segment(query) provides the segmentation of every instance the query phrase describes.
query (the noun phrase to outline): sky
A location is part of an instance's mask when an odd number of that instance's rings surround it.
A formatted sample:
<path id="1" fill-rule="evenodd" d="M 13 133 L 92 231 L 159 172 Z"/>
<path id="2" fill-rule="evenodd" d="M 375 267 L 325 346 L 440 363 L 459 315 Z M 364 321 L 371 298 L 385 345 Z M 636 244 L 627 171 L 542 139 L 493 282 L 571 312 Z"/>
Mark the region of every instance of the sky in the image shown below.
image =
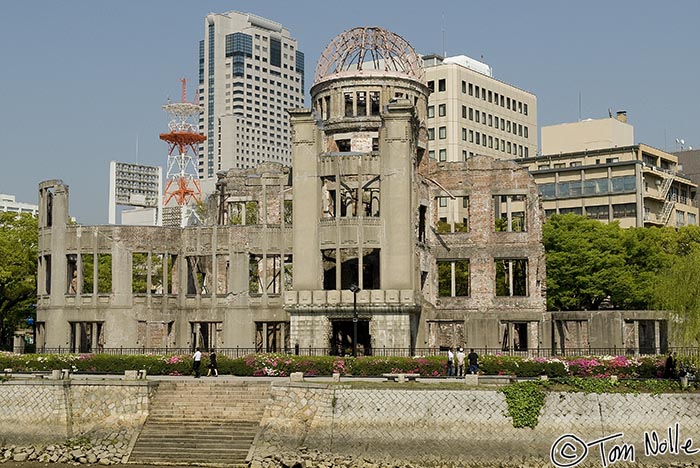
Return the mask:
<path id="1" fill-rule="evenodd" d="M 59 178 L 70 187 L 70 213 L 83 225 L 107 223 L 109 166 L 111 160 L 166 166 L 167 146 L 157 136 L 167 130 L 168 118 L 161 107 L 169 97 L 179 101 L 181 77 L 191 80 L 188 98 L 193 99 L 198 70 L 198 43 L 204 37 L 205 17 L 209 12 L 245 11 L 282 23 L 297 40 L 306 61 L 306 104 L 316 62 L 324 48 L 337 34 L 357 26 L 380 26 L 401 35 L 421 54 L 467 55 L 490 64 L 495 78 L 535 94 L 538 101 L 538 125 L 543 126 L 607 116 L 609 111 L 626 110 L 635 131 L 635 141 L 669 151 L 679 150 L 676 138 L 700 149 L 700 25 L 700 2 L 693 0 L 666 2 L 646 0 L 550 0 L 432 1 L 354 0 L 347 2 L 304 0 L 233 1 L 205 0 L 7 0 L 0 11 L 0 193 L 16 195 L 18 201 L 36 203 L 38 182 Z"/>

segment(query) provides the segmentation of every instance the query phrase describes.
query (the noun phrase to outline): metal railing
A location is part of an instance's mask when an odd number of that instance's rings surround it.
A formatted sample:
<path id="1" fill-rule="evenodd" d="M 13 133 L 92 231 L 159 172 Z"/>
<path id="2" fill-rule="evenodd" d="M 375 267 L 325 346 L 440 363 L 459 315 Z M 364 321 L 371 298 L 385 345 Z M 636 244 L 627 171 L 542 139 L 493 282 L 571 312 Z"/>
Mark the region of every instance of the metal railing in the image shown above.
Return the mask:
<path id="1" fill-rule="evenodd" d="M 620 348 L 616 347 L 596 348 L 589 347 L 579 348 L 553 349 L 549 348 L 519 349 L 483 348 L 473 348 L 481 356 L 492 355 L 516 356 L 530 358 L 543 358 L 589 356 L 618 356 L 622 355 L 630 357 L 663 355 L 673 350 L 679 356 L 700 356 L 700 348 L 694 347 Z M 67 347 L 37 347 L 36 354 L 95 354 L 118 355 L 187 355 L 192 354 L 194 350 L 189 347 L 132 347 L 104 348 L 93 350 L 80 351 Z M 217 354 L 231 358 L 238 358 L 258 354 L 273 353 L 304 356 L 349 356 L 339 352 L 334 348 L 295 347 L 264 350 L 251 347 L 236 347 L 234 348 L 216 348 Z M 446 355 L 448 349 L 444 347 L 418 348 L 390 348 L 382 347 L 362 350 L 358 350 L 358 355 L 367 356 L 392 357 L 437 356 Z M 24 354 L 29 352 L 25 349 L 16 348 L 13 352 Z M 465 348 L 467 352 L 472 348 Z"/>

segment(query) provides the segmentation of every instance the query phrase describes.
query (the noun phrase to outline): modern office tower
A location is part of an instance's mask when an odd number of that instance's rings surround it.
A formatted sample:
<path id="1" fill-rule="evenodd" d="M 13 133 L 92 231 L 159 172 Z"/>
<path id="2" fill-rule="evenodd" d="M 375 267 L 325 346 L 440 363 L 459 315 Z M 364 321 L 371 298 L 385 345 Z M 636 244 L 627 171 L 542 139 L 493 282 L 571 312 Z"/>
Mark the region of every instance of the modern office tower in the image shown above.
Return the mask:
<path id="1" fill-rule="evenodd" d="M 208 139 L 199 146 L 198 172 L 200 179 L 216 180 L 216 172 L 233 168 L 250 168 L 267 161 L 291 165 L 291 155 L 289 143 L 289 119 L 286 109 L 303 106 L 304 80 L 304 55 L 297 47 L 297 42 L 281 24 L 252 14 L 231 11 L 224 13 L 210 13 L 205 20 L 205 33 L 199 48 L 199 103 L 205 108 L 199 120 L 199 129 Z"/>
<path id="2" fill-rule="evenodd" d="M 643 144 L 634 144 L 633 126 L 628 123 L 626 113 L 621 110 L 615 118 L 589 119 L 578 122 L 542 127 L 542 155 L 517 161 L 529 169 L 538 184 L 545 216 L 569 213 L 583 215 L 605 222 L 618 221 L 622 227 L 681 226 L 698 224 L 697 183 L 683 173 L 678 156 Z"/>
<path id="3" fill-rule="evenodd" d="M 430 142 L 429 155 L 439 161 L 463 161 L 474 155 L 486 155 L 501 159 L 512 159 L 532 157 L 536 155 L 538 145 L 537 116 L 537 100 L 535 95 L 494 78 L 491 67 L 486 64 L 462 55 L 444 58 L 438 55 L 423 56 L 426 79 L 430 91 L 427 123 Z"/>

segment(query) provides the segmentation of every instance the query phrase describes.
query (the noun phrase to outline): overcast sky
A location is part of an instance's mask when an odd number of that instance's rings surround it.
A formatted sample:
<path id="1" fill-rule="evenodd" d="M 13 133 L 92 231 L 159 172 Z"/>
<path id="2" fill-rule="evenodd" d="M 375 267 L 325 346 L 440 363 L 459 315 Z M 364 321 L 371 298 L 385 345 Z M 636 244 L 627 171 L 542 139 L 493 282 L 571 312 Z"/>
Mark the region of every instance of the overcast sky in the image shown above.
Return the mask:
<path id="1" fill-rule="evenodd" d="M 306 57 L 306 102 L 317 58 L 334 35 L 356 26 L 380 26 L 396 32 L 410 42 L 419 53 L 465 54 L 491 65 L 495 78 L 537 94 L 539 126 L 607 116 L 609 110 L 626 110 L 635 131 L 635 141 L 670 151 L 677 151 L 676 137 L 700 149 L 700 2 L 694 0 L 667 2 L 640 0 L 441 1 L 318 1 L 288 0 L 228 1 L 182 0 L 57 1 L 7 0 L 0 11 L 0 193 L 14 194 L 21 201 L 36 203 L 38 182 L 49 179 L 61 179 L 70 186 L 70 213 L 82 224 L 102 224 L 107 222 L 109 160 L 166 166 L 167 146 L 157 136 L 167 128 L 168 118 L 161 108 L 169 96 L 179 100 L 181 77 L 192 80 L 190 99 L 197 80 L 199 40 L 203 38 L 206 13 L 235 10 L 253 13 L 279 22 L 288 28 Z"/>

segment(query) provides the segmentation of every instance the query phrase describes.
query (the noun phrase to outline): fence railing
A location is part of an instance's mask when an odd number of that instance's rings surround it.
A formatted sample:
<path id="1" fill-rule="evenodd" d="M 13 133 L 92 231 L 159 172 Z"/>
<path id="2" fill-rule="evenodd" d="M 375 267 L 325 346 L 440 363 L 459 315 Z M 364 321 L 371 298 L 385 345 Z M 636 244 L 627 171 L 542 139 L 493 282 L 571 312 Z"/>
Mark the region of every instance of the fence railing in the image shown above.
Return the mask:
<path id="1" fill-rule="evenodd" d="M 700 356 L 700 347 L 619 348 L 575 348 L 559 349 L 543 348 L 527 349 L 473 348 L 480 355 L 497 355 L 516 356 L 532 358 L 542 358 L 588 356 L 636 356 L 659 355 L 674 351 L 679 356 Z M 134 347 L 104 348 L 80 351 L 67 347 L 37 347 L 36 353 L 43 354 L 89 354 L 126 355 L 185 355 L 192 354 L 194 350 L 189 347 Z M 216 352 L 221 356 L 236 358 L 257 354 L 272 353 L 306 356 L 336 356 L 340 355 L 335 348 L 294 347 L 290 348 L 264 349 L 254 348 L 236 347 L 234 348 L 217 348 Z M 434 356 L 447 354 L 447 349 L 443 347 L 421 348 L 391 348 L 381 347 L 361 350 L 357 355 L 391 357 Z M 17 349 L 13 352 L 25 354 L 29 352 L 25 349 Z M 470 348 L 464 351 L 469 352 Z"/>

